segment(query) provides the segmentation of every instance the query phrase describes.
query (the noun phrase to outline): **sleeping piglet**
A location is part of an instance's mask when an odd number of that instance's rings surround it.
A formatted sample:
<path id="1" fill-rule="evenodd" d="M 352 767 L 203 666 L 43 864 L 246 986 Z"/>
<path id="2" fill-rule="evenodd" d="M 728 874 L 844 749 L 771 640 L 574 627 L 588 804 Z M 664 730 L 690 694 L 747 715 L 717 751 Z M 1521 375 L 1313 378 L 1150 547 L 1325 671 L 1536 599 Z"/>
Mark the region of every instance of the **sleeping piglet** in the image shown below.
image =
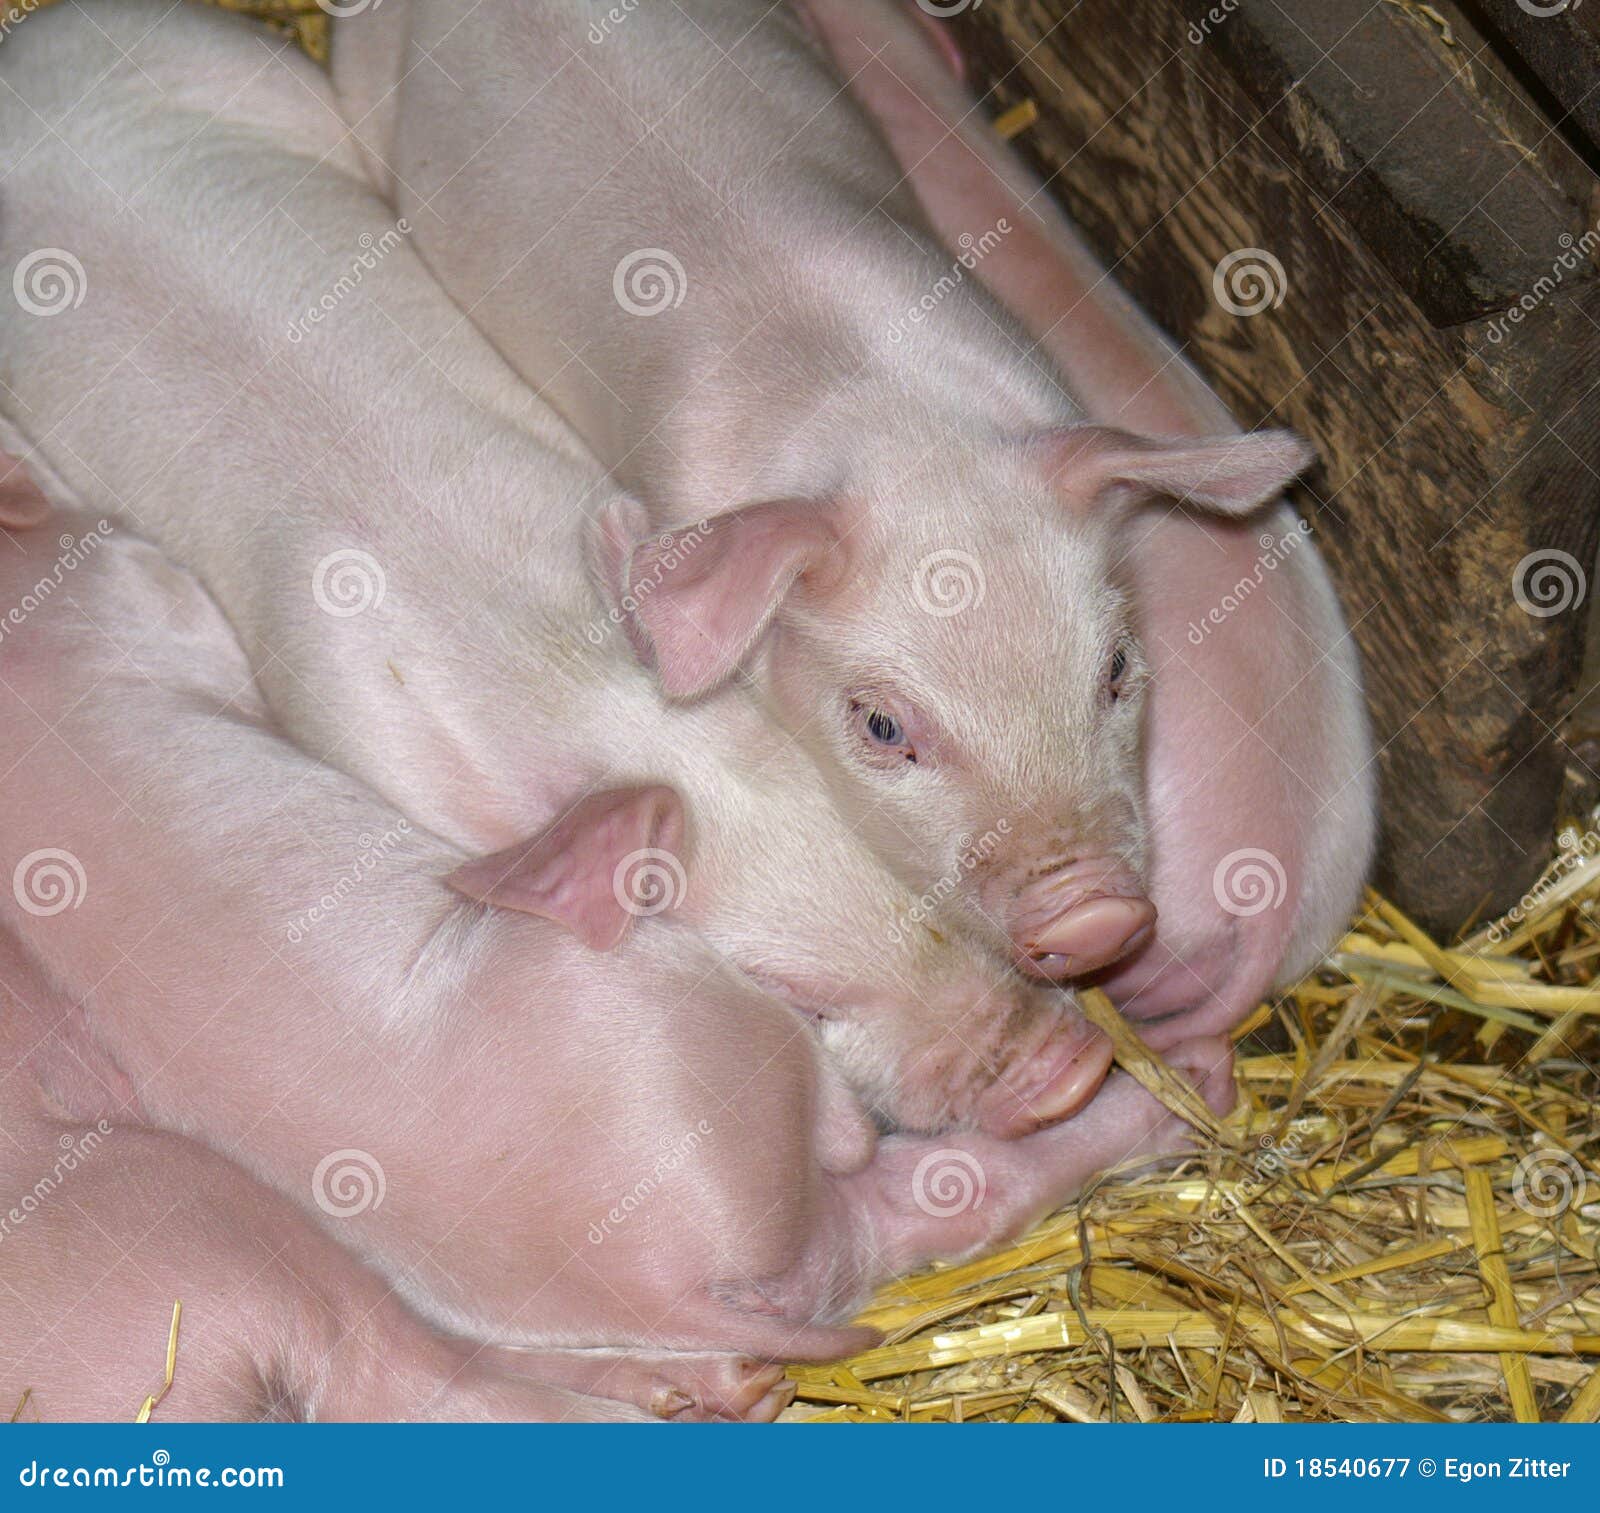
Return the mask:
<path id="1" fill-rule="evenodd" d="M 204 1145 L 144 1124 L 130 1085 L 95 1042 L 76 1003 L 0 931 L 0 1112 L 8 1137 L 0 1148 L 0 1184 L 9 1206 L 0 1216 L 0 1401 L 21 1421 L 130 1420 L 162 1383 L 159 1366 L 175 1300 L 182 1303 L 177 1373 L 153 1410 L 156 1420 L 643 1420 L 647 1414 L 610 1392 L 570 1391 L 587 1376 L 612 1389 L 638 1366 L 563 1355 L 549 1382 L 533 1377 L 520 1356 L 452 1339 L 418 1320 L 382 1281 L 283 1197 Z"/>
<path id="2" fill-rule="evenodd" d="M 64 516 L 0 552 L 0 604 L 17 605 L 59 565 L 61 584 L 0 638 L 0 762 L 8 788 L 0 823 L 0 917 L 73 1013 L 61 1031 L 117 1094 L 122 1117 L 200 1141 L 298 1204 L 434 1327 L 522 1354 L 494 1358 L 535 1378 L 668 1411 L 776 1412 L 777 1373 L 704 1355 L 732 1351 L 771 1361 L 827 1357 L 870 1343 L 871 1332 L 838 1326 L 874 1283 L 938 1256 L 955 1256 L 1014 1234 L 1109 1162 L 1177 1144 L 1170 1116 L 1120 1073 L 1079 1117 L 1020 1139 L 890 1136 L 878 1141 L 795 1011 L 755 989 L 670 919 L 645 919 L 613 952 L 593 953 L 552 921 L 476 905 L 442 883 L 462 855 L 338 770 L 310 759 L 273 732 L 241 648 L 200 586 L 145 543 L 108 525 Z M 1219 1104 L 1229 1097 L 1226 1044 L 1198 1040 L 1175 1058 Z M 615 1370 L 576 1349 L 623 1351 Z M 71 563 L 61 564 L 58 529 L 74 535 Z"/>
<path id="3" fill-rule="evenodd" d="M 1140 726 L 1149 664 L 1135 627 L 1123 525 L 1131 508 L 1158 495 L 1223 518 L 1244 515 L 1275 496 L 1311 455 L 1287 432 L 1155 440 L 1093 422 L 1027 355 L 1022 330 L 937 243 L 887 150 L 790 11 L 740 0 L 692 0 L 619 9 L 602 0 L 481 0 L 466 25 L 450 0 L 393 0 L 341 21 L 334 38 L 335 85 L 374 172 L 439 279 L 524 377 L 548 396 L 649 512 L 626 564 L 635 632 L 671 698 L 693 701 L 748 667 L 769 709 L 821 765 L 847 818 L 940 918 L 966 918 L 1038 973 L 1058 978 L 1106 967 L 1150 938 Z M 717 529 L 686 559 L 678 536 L 708 516 Z"/>
<path id="4" fill-rule="evenodd" d="M 1281 501 L 1247 525 L 1203 520 L 1174 509 L 1145 512 L 1128 539 L 1137 624 L 1153 670 L 1146 711 L 1151 894 L 1160 914 L 1153 943 L 1114 969 L 1104 985 L 1157 1046 L 1236 1025 L 1275 986 L 1298 980 L 1338 936 L 1355 908 L 1372 852 L 1376 812 L 1371 747 L 1355 650 L 1326 569 L 1293 510 Z M 960 81 L 961 63 L 949 26 L 903 0 L 799 0 L 846 80 L 888 141 L 929 217 L 950 247 L 971 246 L 975 234 L 1003 219 L 1013 230 L 971 269 L 1022 321 L 1094 419 L 1154 433 L 1201 434 L 1228 429 L 1232 418 L 1174 346 L 1112 280 L 1043 187 L 984 121 Z"/>
<path id="5" fill-rule="evenodd" d="M 455 878 L 472 897 L 555 919 L 591 948 L 615 948 L 635 919 L 669 910 L 732 964 L 808 1017 L 882 1122 L 916 1131 L 963 1125 L 1012 1136 L 1075 1113 L 1101 1084 L 1111 1052 L 1063 993 L 1020 977 L 977 933 L 936 924 L 936 905 L 894 878 L 840 813 L 816 765 L 737 688 L 693 704 L 665 706 L 628 640 L 649 582 L 624 595 L 623 558 L 644 527 L 642 512 L 452 306 L 365 181 L 319 70 L 230 17 L 191 7 L 122 3 L 51 11 L 16 31 L 0 55 L 0 162 L 7 180 L 0 263 L 52 248 L 80 262 L 83 298 L 52 312 L 0 301 L 3 441 L 62 499 L 113 508 L 202 578 L 238 631 L 268 705 L 289 735 L 480 861 Z M 719 557 L 725 521 L 711 518 L 662 549 L 686 565 Z"/>

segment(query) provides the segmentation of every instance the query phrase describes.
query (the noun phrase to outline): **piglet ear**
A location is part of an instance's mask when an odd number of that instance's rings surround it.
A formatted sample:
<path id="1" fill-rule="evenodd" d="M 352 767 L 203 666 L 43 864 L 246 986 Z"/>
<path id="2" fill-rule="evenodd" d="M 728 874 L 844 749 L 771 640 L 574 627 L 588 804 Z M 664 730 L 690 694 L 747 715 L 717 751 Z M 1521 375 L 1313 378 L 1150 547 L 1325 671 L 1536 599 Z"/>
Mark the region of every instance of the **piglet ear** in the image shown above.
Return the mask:
<path id="1" fill-rule="evenodd" d="M 654 658 L 664 691 L 671 697 L 693 698 L 727 680 L 757 643 L 783 601 L 802 577 L 831 582 L 837 576 L 841 546 L 832 506 L 804 501 L 774 501 L 747 506 L 637 547 L 631 555 L 626 586 L 634 615 Z"/>
<path id="2" fill-rule="evenodd" d="M 1142 493 L 1157 493 L 1226 516 L 1241 516 L 1274 499 L 1316 456 L 1309 443 L 1291 431 L 1279 429 L 1205 438 L 1149 438 L 1108 427 L 1080 426 L 1051 433 L 1048 443 L 1054 477 L 1072 504 L 1087 507 L 1102 499 L 1108 487 L 1120 486 Z"/>
<path id="3" fill-rule="evenodd" d="M 21 529 L 41 524 L 50 514 L 51 506 L 22 462 L 4 451 L 0 451 L 0 528 Z"/>
<path id="4" fill-rule="evenodd" d="M 671 787 L 656 785 L 616 789 L 587 796 L 532 840 L 464 864 L 445 878 L 450 887 L 480 902 L 539 916 L 566 926 L 590 949 L 609 950 L 622 940 L 635 918 L 671 909 L 681 902 L 686 882 L 683 867 L 684 810 L 679 796 Z"/>
<path id="5" fill-rule="evenodd" d="M 631 602 L 627 595 L 627 575 L 634 545 L 648 528 L 648 521 L 643 507 L 628 495 L 620 494 L 608 501 L 590 521 L 583 546 L 590 577 L 600 596 L 607 617 L 623 631 L 637 659 L 648 665 L 654 656 L 644 630 L 629 607 Z M 603 623 L 590 638 L 598 644 L 604 639 Z"/>

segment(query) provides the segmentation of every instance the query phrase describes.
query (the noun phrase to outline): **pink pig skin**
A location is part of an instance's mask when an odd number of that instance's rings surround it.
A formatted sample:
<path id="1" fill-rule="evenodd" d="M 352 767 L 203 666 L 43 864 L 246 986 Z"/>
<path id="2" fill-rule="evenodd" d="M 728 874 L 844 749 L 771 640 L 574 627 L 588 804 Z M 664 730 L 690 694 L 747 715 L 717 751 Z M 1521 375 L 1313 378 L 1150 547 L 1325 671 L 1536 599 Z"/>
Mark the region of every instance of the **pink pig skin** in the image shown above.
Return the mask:
<path id="1" fill-rule="evenodd" d="M 516 1359 L 446 1338 L 411 1315 L 384 1284 L 283 1198 L 196 1141 L 145 1127 L 129 1104 L 131 1090 L 86 1032 L 76 1006 L 0 933 L 0 1115 L 8 1137 L 0 1146 L 0 1314 L 0 1401 L 28 1421 L 132 1420 L 147 1395 L 160 1389 L 173 1302 L 183 1302 L 174 1385 L 154 1411 L 155 1421 L 440 1419 L 644 1420 L 640 1410 L 535 1380 Z"/>
<path id="2" fill-rule="evenodd" d="M 1236 1025 L 1270 989 L 1303 976 L 1346 925 L 1370 862 L 1376 820 L 1371 747 L 1355 652 L 1325 569 L 1288 505 L 1282 502 L 1247 525 L 1208 521 L 1170 509 L 1142 516 L 1132 546 L 1141 635 L 1154 667 L 1147 730 L 1147 807 L 1151 822 L 1151 894 L 1160 914 L 1154 942 L 1111 974 L 1105 984 L 1132 1017 L 1157 1019 L 1144 1033 L 1157 1046 Z M 1109 277 L 1045 189 L 986 124 L 960 80 L 949 28 L 896 0 L 798 0 L 855 94 L 882 130 L 932 223 L 949 244 L 1005 221 L 1012 229 L 972 270 L 1024 324 L 1093 418 L 1157 435 L 1220 433 L 1234 425 L 1225 408 L 1168 340 Z M 1253 584 L 1249 597 L 1217 624 L 1207 618 L 1244 579 Z M 1294 542 L 1272 570 L 1260 571 L 1264 541 Z M 1240 857 L 1230 873 L 1226 859 L 1248 849 L 1269 859 Z"/>
<path id="3" fill-rule="evenodd" d="M 976 932 L 930 927 L 917 900 L 844 820 L 814 763 L 735 687 L 692 705 L 666 706 L 627 642 L 615 568 L 643 521 L 577 441 L 452 306 L 365 180 L 319 69 L 233 18 L 199 8 L 123 3 L 53 10 L 7 40 L 0 62 L 0 158 L 7 179 L 0 256 L 14 266 L 34 248 L 82 249 L 84 300 L 49 317 L 0 300 L 0 436 L 60 499 L 113 510 L 202 578 L 236 628 L 270 709 L 289 735 L 464 850 L 498 853 L 499 898 L 474 874 L 475 895 L 545 911 L 607 946 L 631 924 L 607 868 L 551 886 L 588 844 L 571 829 L 575 813 L 612 790 L 676 789 L 685 814 L 668 841 L 643 823 L 625 854 L 668 849 L 666 902 L 722 956 L 806 1012 L 875 1114 L 900 1129 L 970 1126 L 1009 1136 L 1071 1114 L 1093 1094 L 1109 1063 L 1109 1046 L 1062 993 L 1023 978 Z M 567 858 L 544 856 L 538 877 L 510 867 L 536 836 L 550 846 L 570 836 Z M 690 563 L 719 550 L 715 527 L 663 549 Z"/>
<path id="4" fill-rule="evenodd" d="M 9 799 L 0 821 L 0 861 L 14 886 L 0 892 L 0 916 L 65 1000 L 81 1006 L 81 1034 L 117 1089 L 120 1113 L 203 1142 L 298 1203 L 434 1326 L 528 1355 L 528 1370 L 567 1382 L 595 1358 L 555 1356 L 558 1347 L 643 1350 L 670 1380 L 671 1351 L 738 1351 L 775 1360 L 827 1357 L 868 1342 L 871 1332 L 838 1326 L 874 1283 L 939 1256 L 958 1256 L 1013 1235 L 1109 1163 L 1178 1147 L 1182 1134 L 1157 1104 L 1119 1073 L 1078 1117 L 1013 1142 L 973 1135 L 873 1140 L 796 1015 L 720 967 L 689 932 L 649 919 L 613 953 L 593 954 L 549 922 L 473 905 L 439 882 L 461 857 L 349 778 L 304 756 L 271 731 L 241 650 L 198 585 L 137 538 L 114 532 L 82 556 L 60 588 L 0 640 L 0 760 Z M 0 602 L 16 602 L 50 565 L 59 541 L 54 530 L 22 533 L 0 561 Z M 1218 1108 L 1232 1098 L 1226 1043 L 1199 1039 L 1172 1054 Z M 686 1373 L 733 1399 L 745 1377 L 720 1381 L 699 1356 Z M 326 1168 L 336 1152 L 368 1182 L 343 1185 Z M 964 1173 L 982 1200 L 951 1203 L 949 1180 Z M 85 522 L 63 515 L 54 523 L 88 540 Z"/>
<path id="5" fill-rule="evenodd" d="M 602 0 L 482 0 L 466 26 L 450 0 L 394 0 L 345 21 L 335 33 L 334 80 L 377 180 L 415 229 L 415 242 L 455 300 L 644 503 L 655 531 L 712 518 L 718 527 L 701 553 L 669 570 L 653 540 L 639 539 L 627 576 L 650 585 L 632 619 L 670 697 L 698 699 L 745 664 L 771 712 L 819 761 L 848 820 L 941 915 L 978 925 L 1043 976 L 1081 976 L 1135 949 L 1150 933 L 1138 728 L 1147 668 L 1132 630 L 1117 502 L 1152 491 L 1186 495 L 1197 507 L 1235 516 L 1272 497 L 1310 456 L 1287 432 L 1154 446 L 1095 426 L 1039 365 L 1023 360 L 1021 330 L 937 245 L 894 163 L 789 13 L 736 0 L 691 0 L 619 10 Z"/>

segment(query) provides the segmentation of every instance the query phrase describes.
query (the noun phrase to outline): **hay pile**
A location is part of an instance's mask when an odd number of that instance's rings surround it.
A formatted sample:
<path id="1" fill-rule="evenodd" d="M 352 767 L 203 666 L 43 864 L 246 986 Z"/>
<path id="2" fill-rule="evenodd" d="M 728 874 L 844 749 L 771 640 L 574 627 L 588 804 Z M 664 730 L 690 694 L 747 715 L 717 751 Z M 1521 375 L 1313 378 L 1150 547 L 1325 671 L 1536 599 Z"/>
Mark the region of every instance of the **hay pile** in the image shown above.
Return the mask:
<path id="1" fill-rule="evenodd" d="M 811 1421 L 1288 1421 L 1600 1420 L 1600 1020 L 1600 863 L 1575 844 L 1563 850 L 1523 919 L 1445 950 L 1376 896 L 1324 970 L 1240 1031 L 1240 1109 L 1197 1155 L 1139 1173 L 1107 1176 L 1075 1206 L 1002 1254 L 902 1281 L 884 1290 L 863 1318 L 886 1332 L 886 1344 L 840 1366 L 795 1369 L 800 1395 L 786 1418 Z M 318 59 L 326 58 L 329 17 L 314 0 L 212 0 L 278 23 Z M 1151 1080 L 1136 1046 L 1123 1046 L 1118 1059 Z"/>
<path id="2" fill-rule="evenodd" d="M 1240 1031 L 1240 1107 L 1200 1154 L 1136 1174 L 1103 1179 L 1084 1199 L 1005 1253 L 886 1287 L 863 1318 L 887 1333 L 886 1344 L 838 1367 L 798 1367 L 799 1398 L 786 1417 L 811 1421 L 1295 1421 L 1600 1420 L 1600 982 L 1600 861 L 1565 847 L 1520 924 L 1485 931 L 1446 951 L 1376 895 L 1323 971 Z"/>

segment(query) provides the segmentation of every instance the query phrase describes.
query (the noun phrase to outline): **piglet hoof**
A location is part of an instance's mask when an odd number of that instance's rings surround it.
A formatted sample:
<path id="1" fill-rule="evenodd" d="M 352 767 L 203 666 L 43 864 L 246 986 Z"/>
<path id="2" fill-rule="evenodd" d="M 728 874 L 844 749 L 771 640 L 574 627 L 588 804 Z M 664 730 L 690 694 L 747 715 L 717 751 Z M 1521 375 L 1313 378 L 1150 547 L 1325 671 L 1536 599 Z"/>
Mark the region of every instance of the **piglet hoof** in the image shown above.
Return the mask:
<path id="1" fill-rule="evenodd" d="M 794 1397 L 794 1383 L 787 1381 L 783 1365 L 765 1364 L 743 1357 L 686 1356 L 681 1364 L 668 1365 L 666 1358 L 659 1364 L 674 1379 L 673 1397 L 687 1400 L 687 1408 L 664 1416 L 763 1422 L 771 1422 Z"/>
<path id="2" fill-rule="evenodd" d="M 793 1384 L 786 1381 L 784 1367 L 737 1355 L 695 1352 L 582 1350 L 520 1351 L 506 1352 L 521 1372 L 536 1372 L 541 1379 L 571 1391 L 633 1405 L 656 1418 L 671 1421 L 737 1420 L 755 1422 L 771 1421 L 793 1397 Z"/>
<path id="3" fill-rule="evenodd" d="M 1210 1110 L 1220 1117 L 1230 1113 L 1236 1100 L 1237 1091 L 1233 1077 L 1233 1045 L 1227 1038 L 1219 1036 L 1198 1038 L 1181 1042 L 1163 1053 L 1169 1067 L 1191 1082 L 1201 1094 Z"/>

